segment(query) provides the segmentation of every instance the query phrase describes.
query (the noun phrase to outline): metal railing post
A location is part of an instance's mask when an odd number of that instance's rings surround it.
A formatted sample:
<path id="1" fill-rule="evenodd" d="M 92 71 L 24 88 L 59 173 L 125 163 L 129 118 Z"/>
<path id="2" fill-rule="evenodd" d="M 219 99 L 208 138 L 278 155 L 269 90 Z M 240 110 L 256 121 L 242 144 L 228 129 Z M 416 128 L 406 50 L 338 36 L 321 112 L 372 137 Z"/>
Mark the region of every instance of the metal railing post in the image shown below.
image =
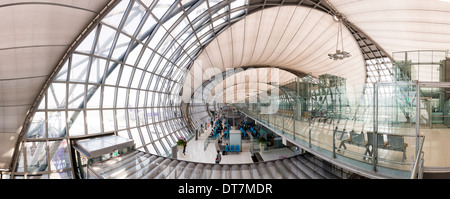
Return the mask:
<path id="1" fill-rule="evenodd" d="M 380 84 L 376 83 L 374 86 L 374 114 L 373 119 L 374 127 L 373 140 L 374 142 L 372 148 L 373 152 L 372 156 L 373 164 L 373 171 L 377 172 L 376 171 L 377 158 L 378 142 L 377 138 L 378 124 L 378 85 Z"/>
<path id="2" fill-rule="evenodd" d="M 309 117 L 309 134 L 308 132 L 309 136 L 309 148 L 311 148 L 312 147 L 311 142 L 311 117 Z"/>
<path id="3" fill-rule="evenodd" d="M 333 158 L 336 158 L 336 150 L 335 141 L 335 137 L 337 129 L 337 126 L 333 131 Z"/>
<path id="4" fill-rule="evenodd" d="M 416 146 L 419 146 L 419 138 L 420 120 L 420 87 L 418 83 L 416 83 Z M 416 147 L 415 155 L 416 154 L 418 154 L 419 147 Z"/>

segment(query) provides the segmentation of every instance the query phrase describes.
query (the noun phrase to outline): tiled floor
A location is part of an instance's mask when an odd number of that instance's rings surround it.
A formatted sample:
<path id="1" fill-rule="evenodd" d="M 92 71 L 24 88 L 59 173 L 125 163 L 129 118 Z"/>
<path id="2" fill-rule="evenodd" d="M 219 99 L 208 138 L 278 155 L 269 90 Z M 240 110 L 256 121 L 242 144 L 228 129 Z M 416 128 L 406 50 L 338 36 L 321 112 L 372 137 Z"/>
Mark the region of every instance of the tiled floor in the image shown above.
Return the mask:
<path id="1" fill-rule="evenodd" d="M 206 163 L 210 163 L 214 164 L 217 152 L 216 148 L 214 143 L 209 143 L 205 151 L 204 148 L 204 143 L 208 136 L 208 133 L 202 133 L 198 138 L 198 140 L 193 139 L 188 142 L 186 149 L 186 156 L 180 151 L 178 152 L 177 157 L 179 159 L 189 161 Z M 250 148 L 250 144 L 247 142 L 242 142 L 242 151 L 238 153 L 228 153 L 228 155 L 223 155 L 222 158 L 221 164 L 239 164 L 254 163 L 251 157 Z M 288 157 L 295 155 L 289 148 L 281 148 L 279 149 L 273 149 L 265 151 L 262 153 L 260 153 L 264 161 L 279 159 L 281 156 Z M 204 132 L 211 132 L 211 129 L 208 129 Z"/>

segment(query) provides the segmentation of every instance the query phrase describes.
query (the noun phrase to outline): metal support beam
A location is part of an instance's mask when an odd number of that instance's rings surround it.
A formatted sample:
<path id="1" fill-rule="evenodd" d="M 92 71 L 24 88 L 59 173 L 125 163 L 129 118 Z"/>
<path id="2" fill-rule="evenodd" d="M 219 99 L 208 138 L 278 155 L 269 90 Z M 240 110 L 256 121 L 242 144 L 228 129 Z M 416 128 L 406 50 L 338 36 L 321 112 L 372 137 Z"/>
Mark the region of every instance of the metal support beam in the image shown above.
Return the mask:
<path id="1" fill-rule="evenodd" d="M 372 148 L 373 153 L 372 154 L 373 167 L 373 171 L 377 172 L 376 171 L 377 158 L 378 146 L 377 148 L 378 142 L 377 138 L 378 126 L 378 86 L 381 85 L 377 83 L 374 87 L 374 104 L 373 127 L 374 128 L 373 131 L 374 131 L 373 136 L 373 140 L 374 142 Z"/>
<path id="2" fill-rule="evenodd" d="M 419 147 L 419 139 L 420 121 L 420 87 L 421 87 L 419 83 L 417 83 L 416 90 L 416 145 L 415 150 L 416 148 L 415 154 L 418 154 Z"/>

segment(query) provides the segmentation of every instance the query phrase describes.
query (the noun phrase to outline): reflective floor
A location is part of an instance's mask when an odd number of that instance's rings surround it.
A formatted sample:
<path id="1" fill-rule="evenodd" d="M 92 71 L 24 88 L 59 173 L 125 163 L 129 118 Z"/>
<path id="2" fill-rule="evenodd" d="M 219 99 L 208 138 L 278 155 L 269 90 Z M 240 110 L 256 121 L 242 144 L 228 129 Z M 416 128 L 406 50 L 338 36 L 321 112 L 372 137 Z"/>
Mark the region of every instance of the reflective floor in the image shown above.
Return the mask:
<path id="1" fill-rule="evenodd" d="M 450 143 L 450 129 L 423 129 L 422 131 L 426 137 L 423 148 L 425 161 L 424 164 L 425 167 L 450 167 L 450 148 L 448 143 Z"/>
<path id="2" fill-rule="evenodd" d="M 206 163 L 215 163 L 215 159 L 217 152 L 216 147 L 214 143 L 209 143 L 205 151 L 204 148 L 204 143 L 208 136 L 208 133 L 201 133 L 198 138 L 198 140 L 193 139 L 188 142 L 186 149 L 185 156 L 180 150 L 177 155 L 177 158 L 181 160 Z M 254 163 L 251 157 L 250 148 L 250 143 L 243 141 L 242 144 L 242 151 L 238 153 L 230 153 L 227 155 L 222 156 L 221 164 L 239 164 Z M 294 155 L 294 152 L 288 148 L 281 148 L 277 149 L 270 149 L 260 154 L 264 161 L 280 159 L 280 157 L 290 157 Z M 211 129 L 206 129 L 205 132 L 211 132 Z"/>

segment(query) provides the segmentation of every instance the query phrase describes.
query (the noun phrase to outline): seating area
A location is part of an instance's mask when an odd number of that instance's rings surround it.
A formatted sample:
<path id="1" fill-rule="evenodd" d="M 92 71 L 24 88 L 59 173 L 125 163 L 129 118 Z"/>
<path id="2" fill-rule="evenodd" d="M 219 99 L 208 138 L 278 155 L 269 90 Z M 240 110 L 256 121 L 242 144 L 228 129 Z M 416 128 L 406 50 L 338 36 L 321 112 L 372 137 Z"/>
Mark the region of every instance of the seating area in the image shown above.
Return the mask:
<path id="1" fill-rule="evenodd" d="M 225 147 L 225 151 L 228 152 L 240 152 L 240 146 L 238 145 L 226 145 Z"/>
<path id="2" fill-rule="evenodd" d="M 365 147 L 366 149 L 364 155 L 372 156 L 373 150 L 373 146 L 375 146 L 374 136 L 374 132 L 366 132 L 364 135 L 364 132 L 358 133 L 353 130 L 349 132 L 346 132 L 345 129 L 341 130 L 340 131 L 337 127 L 334 131 L 335 135 L 334 137 L 341 142 L 338 148 L 338 152 L 343 147 L 347 150 L 346 144 L 354 145 L 360 147 Z M 393 135 L 378 133 L 377 136 L 378 144 L 376 145 L 378 149 L 390 150 L 403 152 L 402 161 L 406 160 L 406 149 L 408 145 L 404 140 L 404 136 L 398 135 Z M 385 134 L 387 139 L 385 141 Z"/>

